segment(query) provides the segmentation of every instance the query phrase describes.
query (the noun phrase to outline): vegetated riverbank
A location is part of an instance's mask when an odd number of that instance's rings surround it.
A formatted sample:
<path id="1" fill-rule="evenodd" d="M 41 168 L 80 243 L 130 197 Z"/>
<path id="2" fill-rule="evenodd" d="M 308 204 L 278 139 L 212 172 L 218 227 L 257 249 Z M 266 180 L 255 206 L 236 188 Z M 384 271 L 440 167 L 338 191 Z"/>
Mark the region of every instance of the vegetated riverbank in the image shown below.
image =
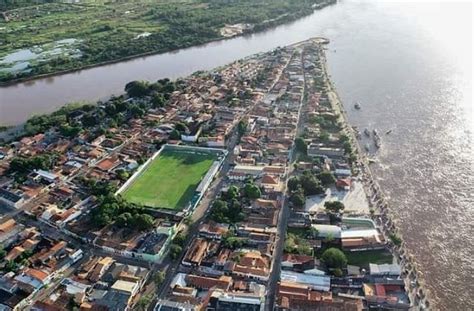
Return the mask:
<path id="1" fill-rule="evenodd" d="M 0 85 L 6 86 L 23 81 L 42 78 L 94 67 L 120 62 L 150 55 L 164 53 L 229 38 L 222 35 L 219 29 L 230 24 L 246 23 L 252 25 L 239 35 L 254 33 L 304 17 L 323 7 L 336 3 L 336 0 L 292 1 L 288 0 L 256 1 L 245 0 L 224 4 L 214 0 L 206 2 L 194 1 L 183 3 L 154 3 L 146 0 L 130 3 L 119 3 L 96 5 L 86 0 L 78 4 L 50 3 L 3 12 L 4 21 L 0 21 L 0 25 L 7 29 L 0 52 L 0 78 Z M 59 39 L 75 40 L 74 46 L 70 48 L 74 55 L 52 53 L 49 59 L 38 59 L 30 49 L 46 43 L 55 42 Z M 20 52 L 24 52 L 32 58 L 23 59 L 19 56 Z M 10 70 L 8 66 L 22 68 L 18 71 Z"/>
<path id="2" fill-rule="evenodd" d="M 430 308 L 429 292 L 425 287 L 424 283 L 416 268 L 417 264 L 406 249 L 400 232 L 396 225 L 397 221 L 393 216 L 391 212 L 384 194 L 377 182 L 370 167 L 369 159 L 364 153 L 357 139 L 353 128 L 351 127 L 341 99 L 340 98 L 335 87 L 330 78 L 325 54 L 323 51 L 320 56 L 324 63 L 323 72 L 328 90 L 328 96 L 334 110 L 340 117 L 344 132 L 349 136 L 353 147 L 353 152 L 356 159 L 356 166 L 359 171 L 358 174 L 362 180 L 371 211 L 370 215 L 382 230 L 384 237 L 389 243 L 391 251 L 402 270 L 402 276 L 405 281 L 405 286 L 409 295 L 411 303 L 416 307 L 420 307 L 424 310 Z"/>

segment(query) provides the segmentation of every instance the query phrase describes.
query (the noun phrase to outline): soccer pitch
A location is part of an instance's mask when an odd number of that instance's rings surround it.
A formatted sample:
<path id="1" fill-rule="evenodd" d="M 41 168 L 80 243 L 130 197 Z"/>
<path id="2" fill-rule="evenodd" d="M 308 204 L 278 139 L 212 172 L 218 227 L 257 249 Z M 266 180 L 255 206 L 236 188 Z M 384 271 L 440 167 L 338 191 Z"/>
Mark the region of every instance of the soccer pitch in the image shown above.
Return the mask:
<path id="1" fill-rule="evenodd" d="M 121 194 L 124 199 L 129 202 L 155 208 L 162 208 L 180 210 L 184 208 L 189 203 L 195 192 L 201 180 L 217 157 L 215 154 L 195 153 L 164 149 L 130 185 Z"/>

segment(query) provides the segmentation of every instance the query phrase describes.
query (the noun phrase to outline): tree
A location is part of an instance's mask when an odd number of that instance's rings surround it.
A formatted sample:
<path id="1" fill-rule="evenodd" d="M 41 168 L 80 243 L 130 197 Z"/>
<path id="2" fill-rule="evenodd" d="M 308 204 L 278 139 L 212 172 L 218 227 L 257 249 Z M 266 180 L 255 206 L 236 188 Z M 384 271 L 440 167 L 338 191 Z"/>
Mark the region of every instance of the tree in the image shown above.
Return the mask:
<path id="1" fill-rule="evenodd" d="M 323 142 L 328 142 L 330 137 L 329 133 L 325 131 L 322 131 L 319 135 L 319 140 L 321 140 Z"/>
<path id="2" fill-rule="evenodd" d="M 217 222 L 225 222 L 225 223 L 229 222 L 229 220 L 227 216 L 228 211 L 227 202 L 226 202 L 222 200 L 218 199 L 213 202 L 212 206 L 211 215 L 211 219 L 212 219 Z"/>
<path id="3" fill-rule="evenodd" d="M 324 171 L 317 176 L 320 181 L 321 181 L 322 185 L 327 186 L 334 184 L 336 181 L 336 179 L 332 173 L 328 171 Z"/>
<path id="4" fill-rule="evenodd" d="M 297 137 L 295 140 L 295 142 L 296 150 L 304 154 L 307 154 L 307 145 L 303 138 L 301 137 Z"/>
<path id="5" fill-rule="evenodd" d="M 154 219 L 151 215 L 145 214 L 136 214 L 132 219 L 132 223 L 135 228 L 139 230 L 146 230 L 151 229 L 154 225 Z"/>
<path id="6" fill-rule="evenodd" d="M 0 245 L 0 261 L 3 260 L 4 256 L 5 257 L 7 253 L 4 248 L 3 245 Z"/>
<path id="7" fill-rule="evenodd" d="M 179 232 L 174 238 L 172 242 L 172 243 L 177 245 L 184 246 L 186 240 L 186 236 L 183 232 Z"/>
<path id="8" fill-rule="evenodd" d="M 239 192 L 239 188 L 238 188 L 234 185 L 233 185 L 229 187 L 227 191 L 222 194 L 223 199 L 227 200 L 227 201 L 231 200 L 236 199 L 238 198 L 240 194 Z"/>
<path id="9" fill-rule="evenodd" d="M 305 202 L 305 197 L 304 192 L 302 188 L 299 188 L 291 194 L 290 199 L 291 203 L 297 207 L 301 207 L 304 206 Z"/>
<path id="10" fill-rule="evenodd" d="M 166 101 L 163 95 L 164 94 L 155 93 L 152 98 L 152 104 L 153 108 L 157 108 L 164 107 Z"/>
<path id="11" fill-rule="evenodd" d="M 129 178 L 129 173 L 123 169 L 117 169 L 115 172 L 117 176 L 120 180 L 125 181 Z"/>
<path id="12" fill-rule="evenodd" d="M 188 127 L 183 123 L 181 122 L 179 122 L 175 124 L 175 130 L 179 131 L 181 133 L 186 132 L 188 131 Z"/>
<path id="13" fill-rule="evenodd" d="M 125 92 L 126 90 L 128 96 L 131 97 L 142 97 L 148 95 L 149 92 L 148 87 L 148 83 L 144 81 L 131 81 L 125 85 Z"/>
<path id="14" fill-rule="evenodd" d="M 181 139 L 181 135 L 180 132 L 175 129 L 176 130 L 174 130 L 170 133 L 169 138 L 172 140 L 179 140 Z"/>
<path id="15" fill-rule="evenodd" d="M 324 189 L 317 178 L 309 172 L 305 172 L 300 178 L 301 185 L 304 191 L 306 196 L 314 195 L 324 193 Z"/>
<path id="16" fill-rule="evenodd" d="M 142 311 L 146 311 L 148 306 L 151 302 L 152 301 L 152 297 L 149 296 L 151 295 L 145 295 L 141 297 L 140 298 L 136 304 L 134 310 Z"/>
<path id="17" fill-rule="evenodd" d="M 347 260 L 346 256 L 342 251 L 337 248 L 328 248 L 323 254 L 321 258 L 321 261 L 330 269 L 341 269 L 345 268 L 347 264 Z"/>
<path id="18" fill-rule="evenodd" d="M 314 228 L 316 227 L 311 226 L 309 231 L 310 231 L 309 233 L 310 235 L 313 239 L 318 237 L 319 233 L 318 229 Z"/>
<path id="19" fill-rule="evenodd" d="M 248 240 L 247 239 L 231 236 L 227 237 L 223 240 L 223 246 L 225 246 L 227 248 L 234 250 L 242 247 L 247 244 Z"/>
<path id="20" fill-rule="evenodd" d="M 402 240 L 398 235 L 394 233 L 390 233 L 389 236 L 390 239 L 395 246 L 400 246 L 402 244 Z"/>
<path id="21" fill-rule="evenodd" d="M 247 182 L 244 187 L 244 196 L 250 199 L 256 199 L 260 198 L 261 194 L 261 191 L 259 187 L 251 182 Z"/>
<path id="22" fill-rule="evenodd" d="M 239 120 L 238 127 L 238 132 L 239 136 L 242 136 L 246 132 L 248 124 L 246 121 L 242 120 L 240 122 Z"/>
<path id="23" fill-rule="evenodd" d="M 145 111 L 144 109 L 137 105 L 132 105 L 130 109 L 130 114 L 131 114 L 133 118 L 140 118 L 144 116 L 146 112 Z"/>
<path id="24" fill-rule="evenodd" d="M 83 129 L 79 126 L 71 126 L 68 124 L 64 124 L 59 127 L 59 131 L 61 134 L 62 135 L 69 138 L 77 136 L 82 130 Z"/>
<path id="25" fill-rule="evenodd" d="M 324 206 L 326 210 L 327 211 L 334 214 L 338 214 L 342 211 L 343 211 L 345 207 L 343 203 L 339 201 L 329 201 L 325 202 Z"/>
<path id="26" fill-rule="evenodd" d="M 298 189 L 300 186 L 300 182 L 298 177 L 294 176 L 289 179 L 287 184 L 288 188 L 290 191 L 294 191 Z"/>
<path id="27" fill-rule="evenodd" d="M 182 247 L 178 245 L 174 244 L 171 244 L 169 250 L 169 254 L 171 259 L 177 259 L 180 255 L 182 251 Z"/>
<path id="28" fill-rule="evenodd" d="M 165 272 L 163 271 L 158 271 L 155 275 L 153 280 L 155 284 L 157 287 L 161 285 L 165 278 Z"/>

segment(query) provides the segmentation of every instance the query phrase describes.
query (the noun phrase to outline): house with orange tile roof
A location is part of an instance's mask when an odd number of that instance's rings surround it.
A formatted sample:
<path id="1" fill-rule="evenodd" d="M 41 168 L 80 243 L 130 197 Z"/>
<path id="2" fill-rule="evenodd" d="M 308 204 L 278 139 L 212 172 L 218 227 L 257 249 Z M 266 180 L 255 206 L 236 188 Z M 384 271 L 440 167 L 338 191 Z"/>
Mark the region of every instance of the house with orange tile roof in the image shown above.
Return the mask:
<path id="1" fill-rule="evenodd" d="M 260 253 L 259 251 L 249 251 L 240 256 L 239 255 L 239 260 L 235 262 L 230 262 L 224 267 L 224 271 L 226 271 L 236 276 L 241 277 L 248 279 L 255 279 L 265 281 L 267 281 L 270 273 L 270 269 L 271 265 L 269 257 Z"/>
<path id="2" fill-rule="evenodd" d="M 207 251 L 209 244 L 207 240 L 202 238 L 197 238 L 195 239 L 194 239 L 191 245 L 185 255 L 183 259 L 182 264 L 188 266 L 199 266 L 202 260 L 203 260 L 207 253 Z"/>
<path id="3" fill-rule="evenodd" d="M 121 163 L 120 159 L 116 156 L 112 156 L 114 157 L 110 157 L 103 159 L 96 163 L 95 167 L 105 172 L 109 172 L 120 165 Z"/>
<path id="4" fill-rule="evenodd" d="M 26 287 L 30 287 L 34 290 L 38 289 L 47 284 L 50 282 L 51 276 L 49 273 L 42 270 L 30 268 L 28 268 L 14 278 L 14 279 L 22 285 L 26 285 Z"/>

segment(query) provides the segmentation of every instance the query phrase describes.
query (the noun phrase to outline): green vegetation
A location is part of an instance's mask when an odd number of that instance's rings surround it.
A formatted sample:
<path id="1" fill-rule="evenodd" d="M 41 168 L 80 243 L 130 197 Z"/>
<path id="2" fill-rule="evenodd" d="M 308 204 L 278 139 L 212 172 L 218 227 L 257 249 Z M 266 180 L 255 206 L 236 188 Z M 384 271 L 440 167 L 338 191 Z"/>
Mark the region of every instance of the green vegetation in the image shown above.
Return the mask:
<path id="1" fill-rule="evenodd" d="M 187 237 L 186 236 L 183 232 L 179 232 L 173 239 L 171 245 L 170 243 L 169 252 L 170 258 L 174 259 L 178 258 L 181 253 L 186 242 Z M 156 281 L 154 282 L 158 284 Z"/>
<path id="2" fill-rule="evenodd" d="M 154 276 L 153 280 L 154 282 L 157 287 L 161 285 L 165 278 L 165 272 L 163 271 L 158 271 Z"/>
<path id="3" fill-rule="evenodd" d="M 392 243 L 396 246 L 400 246 L 402 244 L 402 240 L 398 235 L 394 233 L 390 233 L 389 237 Z"/>
<path id="4" fill-rule="evenodd" d="M 152 301 L 152 296 L 150 295 L 143 295 L 137 302 L 134 308 L 134 310 L 141 311 L 146 311 L 148 307 Z"/>
<path id="5" fill-rule="evenodd" d="M 368 263 L 381 264 L 388 264 L 393 262 L 393 257 L 391 253 L 385 250 L 370 250 L 372 251 L 349 252 L 344 252 L 347 258 L 348 264 L 357 266 L 368 267 Z"/>
<path id="6" fill-rule="evenodd" d="M 171 259 L 177 259 L 179 257 L 183 250 L 181 246 L 176 244 L 170 244 L 169 251 L 169 255 Z"/>
<path id="7" fill-rule="evenodd" d="M 307 154 L 307 145 L 303 138 L 302 137 L 298 137 L 295 139 L 295 143 L 296 149 L 299 153 L 300 152 L 305 155 Z"/>
<path id="8" fill-rule="evenodd" d="M 259 187 L 252 182 L 247 182 L 245 185 L 243 190 L 244 194 L 245 197 L 251 199 L 256 199 L 260 198 L 261 194 L 261 191 Z"/>
<path id="9" fill-rule="evenodd" d="M 345 268 L 348 262 L 348 260 L 343 252 L 337 248 L 330 248 L 325 251 L 324 252 L 321 257 L 321 261 L 330 269 L 340 269 Z"/>
<path id="10" fill-rule="evenodd" d="M 234 224 L 239 222 L 243 220 L 244 216 L 241 203 L 240 201 L 241 197 L 239 189 L 235 186 L 230 186 L 226 192 L 222 193 L 220 197 L 213 202 L 210 217 L 213 220 L 219 223 L 223 223 Z"/>
<path id="11" fill-rule="evenodd" d="M 298 207 L 302 207 L 305 203 L 305 197 L 324 193 L 325 189 L 321 184 L 321 182 L 313 173 L 309 171 L 305 171 L 301 176 L 296 177 L 291 177 L 288 181 L 287 185 L 290 192 L 290 200 L 292 204 Z"/>
<path id="12" fill-rule="evenodd" d="M 155 208 L 180 209 L 184 208 L 190 201 L 195 194 L 195 190 L 215 159 L 215 155 L 202 153 L 198 154 L 172 150 L 163 150 L 159 156 L 143 171 L 121 195 L 127 201 L 133 203 Z"/>
<path id="13" fill-rule="evenodd" d="M 173 82 L 168 79 L 161 79 L 153 83 L 138 81 L 133 81 L 128 83 L 125 88 L 129 96 L 136 97 L 151 96 L 152 100 L 142 101 L 138 104 L 133 101 L 127 101 L 125 96 L 112 97 L 105 103 L 100 102 L 96 105 L 81 103 L 75 103 L 64 106 L 51 114 L 34 116 L 25 123 L 24 130 L 24 134 L 30 136 L 53 129 L 58 129 L 60 134 L 68 138 L 73 138 L 84 131 L 88 133 L 88 137 L 90 141 L 101 135 L 106 134 L 109 128 L 125 125 L 127 121 L 133 118 L 141 118 L 149 109 L 154 108 L 163 107 L 166 103 L 170 95 L 177 87 L 177 83 Z"/>
<path id="14" fill-rule="evenodd" d="M 144 207 L 126 202 L 122 199 L 113 195 L 113 193 L 110 193 L 105 196 L 100 196 L 98 199 L 98 207 L 92 211 L 92 223 L 97 226 L 104 226 L 114 224 L 121 227 L 125 227 L 134 230 L 148 230 L 152 228 L 154 224 L 154 218 L 147 213 Z"/>
<path id="15" fill-rule="evenodd" d="M 161 0 L 110 1 L 100 0 L 83 0 L 78 3 L 68 3 L 58 0 L 8 0 L 0 3 L 0 11 L 6 10 L 0 23 L 0 28 L 4 28 L 3 35 L 0 39 L 0 60 L 10 54 L 21 50 L 38 54 L 37 58 L 21 60 L 29 63 L 29 67 L 15 71 L 11 69 L 16 63 L 4 64 L 0 69 L 0 80 L 4 82 L 16 79 L 74 69 L 147 53 L 159 53 L 191 46 L 223 38 L 219 30 L 227 24 L 248 23 L 254 26 L 245 32 L 256 31 L 297 19 L 312 12 L 312 4 L 327 3 L 322 0 L 240 0 L 236 1 L 210 0 L 167 1 Z M 61 52 L 57 55 L 51 52 L 59 46 Z M 64 42 L 68 38 L 67 48 Z"/>
<path id="16" fill-rule="evenodd" d="M 230 224 L 239 222 L 244 219 L 240 202 L 236 199 L 233 199 L 228 202 L 224 201 L 220 199 L 216 199 L 212 205 L 211 216 L 210 214 L 211 219 L 219 223 L 228 223 Z"/>
<path id="17" fill-rule="evenodd" d="M 337 214 L 341 213 L 344 209 L 345 207 L 343 203 L 339 201 L 326 201 L 324 204 L 324 206 L 327 212 Z"/>
<path id="18" fill-rule="evenodd" d="M 9 173 L 16 173 L 22 175 L 28 174 L 30 172 L 35 169 L 39 169 L 46 170 L 51 169 L 55 164 L 59 157 L 59 155 L 52 153 L 46 153 L 34 156 L 26 158 L 18 156 L 12 159 L 10 163 L 9 169 Z"/>
<path id="19" fill-rule="evenodd" d="M 291 233 L 287 233 L 284 245 L 284 252 L 287 253 L 293 253 L 307 255 L 311 255 L 313 254 L 313 250 L 311 246 L 306 239 L 305 239 L 298 235 Z"/>

